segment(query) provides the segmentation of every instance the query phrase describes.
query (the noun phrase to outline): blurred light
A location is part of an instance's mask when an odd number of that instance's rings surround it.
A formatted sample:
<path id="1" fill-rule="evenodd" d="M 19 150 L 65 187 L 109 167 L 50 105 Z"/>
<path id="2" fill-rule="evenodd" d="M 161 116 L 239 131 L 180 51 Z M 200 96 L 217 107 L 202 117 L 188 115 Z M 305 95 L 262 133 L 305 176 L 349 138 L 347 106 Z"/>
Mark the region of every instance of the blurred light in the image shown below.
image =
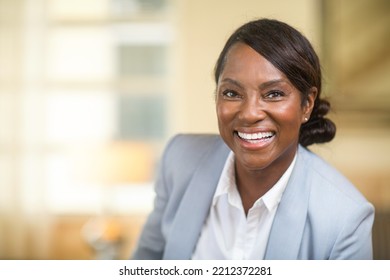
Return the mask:
<path id="1" fill-rule="evenodd" d="M 77 178 L 83 181 L 91 182 L 106 186 L 112 186 L 146 182 L 151 179 L 153 167 L 152 152 L 151 148 L 148 144 L 141 142 L 134 142 L 119 141 L 113 142 L 101 147 L 88 148 L 82 153 L 77 154 L 74 168 L 76 172 L 75 174 Z"/>

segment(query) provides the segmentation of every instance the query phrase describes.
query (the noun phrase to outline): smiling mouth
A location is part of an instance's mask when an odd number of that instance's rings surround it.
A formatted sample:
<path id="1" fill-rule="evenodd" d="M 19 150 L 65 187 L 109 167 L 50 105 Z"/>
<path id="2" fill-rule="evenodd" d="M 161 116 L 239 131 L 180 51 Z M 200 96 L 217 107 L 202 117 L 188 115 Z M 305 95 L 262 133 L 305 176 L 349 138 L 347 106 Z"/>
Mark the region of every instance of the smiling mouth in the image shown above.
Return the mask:
<path id="1" fill-rule="evenodd" d="M 273 132 L 266 132 L 250 133 L 246 133 L 238 132 L 238 131 L 236 132 L 239 138 L 245 141 L 252 143 L 258 143 L 269 139 L 273 137 L 276 134 Z"/>

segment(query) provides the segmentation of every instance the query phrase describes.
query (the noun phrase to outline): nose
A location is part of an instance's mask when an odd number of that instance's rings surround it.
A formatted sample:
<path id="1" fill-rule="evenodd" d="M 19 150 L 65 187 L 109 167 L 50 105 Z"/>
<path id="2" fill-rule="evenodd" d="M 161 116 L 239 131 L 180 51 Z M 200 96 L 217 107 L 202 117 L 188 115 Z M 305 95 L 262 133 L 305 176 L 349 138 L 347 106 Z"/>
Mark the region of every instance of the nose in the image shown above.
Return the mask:
<path id="1" fill-rule="evenodd" d="M 250 125 L 256 123 L 257 123 L 265 119 L 267 114 L 266 114 L 264 106 L 261 100 L 256 96 L 257 97 L 253 97 L 245 99 L 242 103 L 238 117 L 240 121 L 244 124 Z"/>

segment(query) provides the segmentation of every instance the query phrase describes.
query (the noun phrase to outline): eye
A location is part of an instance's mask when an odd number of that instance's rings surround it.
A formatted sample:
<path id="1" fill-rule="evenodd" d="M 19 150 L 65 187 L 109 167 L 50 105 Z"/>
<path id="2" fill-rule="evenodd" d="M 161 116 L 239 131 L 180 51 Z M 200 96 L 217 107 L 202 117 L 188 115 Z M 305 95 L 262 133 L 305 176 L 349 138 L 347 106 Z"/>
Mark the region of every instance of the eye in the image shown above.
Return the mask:
<path id="1" fill-rule="evenodd" d="M 226 99 L 236 99 L 240 98 L 240 96 L 236 91 L 232 90 L 226 90 L 222 92 L 222 96 Z"/>
<path id="2" fill-rule="evenodd" d="M 284 92 L 277 90 L 272 90 L 274 91 L 267 92 L 265 95 L 265 97 L 266 99 L 277 100 L 284 96 L 285 95 Z"/>

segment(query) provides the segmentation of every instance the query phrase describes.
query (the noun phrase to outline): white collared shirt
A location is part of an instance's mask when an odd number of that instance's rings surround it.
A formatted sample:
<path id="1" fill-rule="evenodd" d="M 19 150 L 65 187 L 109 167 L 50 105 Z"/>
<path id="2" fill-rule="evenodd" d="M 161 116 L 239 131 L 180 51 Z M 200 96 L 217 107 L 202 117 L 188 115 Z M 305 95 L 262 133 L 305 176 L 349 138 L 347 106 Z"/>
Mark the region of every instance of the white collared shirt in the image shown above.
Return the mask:
<path id="1" fill-rule="evenodd" d="M 296 155 L 288 168 L 276 184 L 265 194 L 255 202 L 248 212 L 246 217 L 239 193 L 236 186 L 234 162 L 234 155 L 231 151 L 227 159 L 216 189 L 208 218 L 202 228 L 201 234 L 192 257 L 192 259 L 258 259 L 264 258 L 266 248 L 271 228 L 276 211 L 296 161 Z"/>

